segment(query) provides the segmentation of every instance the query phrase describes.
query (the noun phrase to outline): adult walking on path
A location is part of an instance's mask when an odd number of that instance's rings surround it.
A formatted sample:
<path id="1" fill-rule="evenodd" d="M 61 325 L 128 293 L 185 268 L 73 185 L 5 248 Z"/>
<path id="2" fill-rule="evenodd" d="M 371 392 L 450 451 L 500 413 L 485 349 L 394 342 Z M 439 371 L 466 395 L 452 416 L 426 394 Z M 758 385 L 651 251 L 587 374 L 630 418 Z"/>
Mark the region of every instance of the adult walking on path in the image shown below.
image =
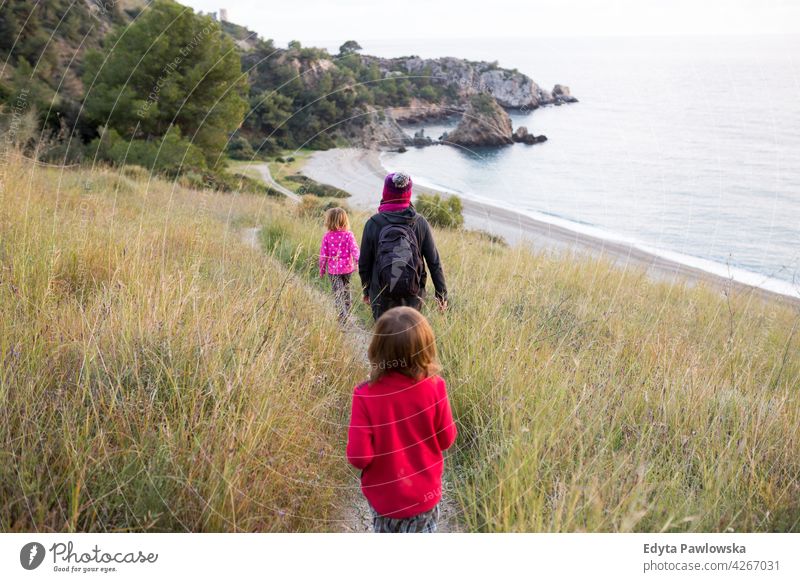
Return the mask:
<path id="1" fill-rule="evenodd" d="M 359 273 L 363 290 L 363 301 L 371 307 L 375 321 L 391 307 L 408 306 L 419 310 L 426 296 L 427 268 L 430 272 L 435 290 L 435 298 L 440 309 L 447 309 L 447 290 L 443 271 L 430 226 L 426 219 L 416 211 L 411 203 L 413 180 L 406 174 L 398 172 L 386 176 L 380 205 L 377 212 L 366 223 L 363 232 L 359 262 Z"/>

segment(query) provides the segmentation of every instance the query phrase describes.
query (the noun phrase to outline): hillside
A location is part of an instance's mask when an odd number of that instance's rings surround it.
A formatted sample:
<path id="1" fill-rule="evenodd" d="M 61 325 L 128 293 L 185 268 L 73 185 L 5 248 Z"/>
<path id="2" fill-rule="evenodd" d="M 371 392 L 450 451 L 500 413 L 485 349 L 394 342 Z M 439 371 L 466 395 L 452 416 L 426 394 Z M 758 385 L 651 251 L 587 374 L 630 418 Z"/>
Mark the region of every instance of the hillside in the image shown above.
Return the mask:
<path id="1" fill-rule="evenodd" d="M 101 47 L 104 40 L 114 28 L 127 26 L 146 4 L 145 0 L 129 0 L 118 2 L 107 2 L 56 0 L 34 3 L 23 0 L 7 0 L 0 8 L 0 59 L 3 63 L 0 73 L 0 102 L 13 102 L 21 90 L 33 96 L 32 106 L 42 111 L 50 110 L 48 121 L 53 125 L 62 120 L 71 127 L 79 122 L 78 109 L 85 90 L 80 73 L 86 51 Z"/>
<path id="2" fill-rule="evenodd" d="M 363 353 L 339 330 L 327 290 L 315 272 L 323 203 L 295 205 L 259 196 L 189 189 L 138 170 L 45 169 L 12 153 L 5 168 L 7 188 L 0 190 L 0 419 L 0 529 L 20 531 L 339 531 L 355 493 L 355 477 L 342 458 L 351 389 L 364 376 Z M 586 258 L 557 256 L 504 246 L 476 232 L 435 230 L 451 290 L 451 309 L 444 314 L 430 311 L 459 429 L 459 440 L 446 461 L 448 496 L 458 504 L 458 519 L 467 531 L 797 531 L 800 526 L 800 334 L 798 309 L 743 294 L 649 282 L 642 273 Z M 263 253 L 239 240 L 242 231 L 259 227 Z M 366 215 L 353 213 L 353 229 L 359 237 Z"/>
<path id="3" fill-rule="evenodd" d="M 127 152 L 136 153 L 136 163 L 168 173 L 193 173 L 220 184 L 226 182 L 218 163 L 225 155 L 244 160 L 305 147 L 324 149 L 345 145 L 390 149 L 410 143 L 398 123 L 463 114 L 471 98 L 482 93 L 505 108 L 527 110 L 576 100 L 567 91 L 542 89 L 528 75 L 488 62 L 474 62 L 456 58 L 424 59 L 413 56 L 391 59 L 362 55 L 357 41 L 345 42 L 337 55 L 293 41 L 284 49 L 237 23 L 219 22 L 170 0 L 99 3 L 90 0 L 35 3 L 13 0 L 0 5 L 0 55 L 5 61 L 0 73 L 0 122 L 14 142 L 47 161 L 77 163 L 87 160 L 121 163 Z M 171 142 L 166 163 L 155 160 L 159 140 Z M 115 151 L 112 143 L 104 147 L 102 138 L 119 144 Z"/>
<path id="4" fill-rule="evenodd" d="M 336 56 L 318 48 L 303 48 L 299 42 L 290 43 L 288 50 L 275 47 L 272 41 L 257 40 L 255 46 L 242 49 L 242 66 L 249 75 L 251 112 L 245 120 L 242 132 L 254 150 L 262 150 L 264 133 L 283 147 L 330 147 L 336 144 L 376 148 L 391 148 L 410 144 L 409 140 L 397 123 L 436 119 L 463 114 L 473 96 L 483 94 L 505 108 L 528 111 L 547 105 L 575 102 L 567 87 L 557 85 L 552 92 L 540 87 L 528 76 L 516 70 L 504 69 L 495 62 L 476 62 L 451 57 L 424 59 L 415 56 L 392 58 L 383 58 L 360 54 L 360 48 L 354 40 L 344 44 Z"/>

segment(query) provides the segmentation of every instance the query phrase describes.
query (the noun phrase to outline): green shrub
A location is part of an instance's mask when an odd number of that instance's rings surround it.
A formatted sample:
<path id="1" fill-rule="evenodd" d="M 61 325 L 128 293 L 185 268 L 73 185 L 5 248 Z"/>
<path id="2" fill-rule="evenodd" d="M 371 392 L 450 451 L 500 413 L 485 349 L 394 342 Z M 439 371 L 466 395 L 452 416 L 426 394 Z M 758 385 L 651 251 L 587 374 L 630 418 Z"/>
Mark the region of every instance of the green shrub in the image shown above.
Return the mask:
<path id="1" fill-rule="evenodd" d="M 152 157 L 152 145 L 173 127 L 181 129 L 179 134 L 191 138 L 191 155 L 200 154 L 204 165 L 216 170 L 231 133 L 241 126 L 247 107 L 248 85 L 246 75 L 242 75 L 240 58 L 232 39 L 220 31 L 219 23 L 186 9 L 177 2 L 160 0 L 152 2 L 139 18 L 126 27 L 117 27 L 105 37 L 102 50 L 88 50 L 83 59 L 82 79 L 85 86 L 93 88 L 86 94 L 83 104 L 83 114 L 87 124 L 96 127 L 102 124 L 124 136 L 133 136 L 135 132 L 153 137 L 153 141 L 133 142 L 133 146 L 141 147 L 143 155 Z"/>
<path id="2" fill-rule="evenodd" d="M 126 165 L 121 168 L 121 174 L 129 178 L 135 179 L 140 181 L 144 183 L 149 179 L 151 175 L 149 171 L 145 168 L 141 166 L 133 165 Z"/>
<path id="3" fill-rule="evenodd" d="M 225 172 L 207 172 L 203 173 L 193 172 L 186 172 L 180 176 L 180 183 L 185 187 L 197 189 L 211 189 L 226 192 L 239 192 L 255 194 L 265 194 L 279 197 L 283 197 L 283 195 L 272 189 L 259 180 L 254 179 L 242 174 L 232 174 Z"/>
<path id="4" fill-rule="evenodd" d="M 487 115 L 491 115 L 495 113 L 497 105 L 493 96 L 489 94 L 479 93 L 470 97 L 470 105 L 479 113 Z"/>
<path id="5" fill-rule="evenodd" d="M 421 214 L 434 226 L 450 228 L 461 228 L 464 224 L 462 200 L 457 196 L 453 195 L 443 200 L 438 194 L 432 195 L 427 195 L 423 194 L 418 196 L 415 205 L 417 211 Z"/>
<path id="6" fill-rule="evenodd" d="M 39 156 L 42 161 L 54 164 L 66 164 L 64 165 L 79 164 L 85 160 L 86 152 L 86 146 L 78 138 L 70 141 L 59 141 L 45 147 L 43 153 Z"/>
<path id="7" fill-rule="evenodd" d="M 419 93 L 420 98 L 426 101 L 431 102 L 435 102 L 439 100 L 440 96 L 436 89 L 432 85 L 428 85 L 421 88 Z"/>
<path id="8" fill-rule="evenodd" d="M 473 230 L 480 238 L 489 242 L 493 244 L 505 247 L 509 246 L 507 242 L 504 237 L 494 234 L 484 230 Z"/>
<path id="9" fill-rule="evenodd" d="M 231 139 L 226 149 L 229 157 L 235 160 L 251 160 L 255 157 L 255 153 L 250 143 L 243 137 L 237 136 Z"/>
<path id="10" fill-rule="evenodd" d="M 301 196 L 301 201 L 297 208 L 297 212 L 299 216 L 310 218 L 313 217 L 321 217 L 328 209 L 336 207 L 344 208 L 349 213 L 350 211 L 346 204 L 337 199 L 326 199 L 311 195 Z"/>
<path id="11" fill-rule="evenodd" d="M 186 171 L 202 171 L 207 168 L 202 151 L 182 136 L 178 126 L 172 126 L 161 139 L 149 140 L 135 139 L 129 142 L 122 138 L 115 129 L 102 129 L 100 137 L 91 142 L 88 149 L 89 157 L 119 165 L 124 164 L 138 165 L 153 171 L 173 176 Z"/>
<path id="12" fill-rule="evenodd" d="M 312 195 L 323 198 L 345 198 L 351 195 L 347 192 L 339 189 L 332 186 L 320 183 L 301 174 L 294 174 L 284 178 L 288 181 L 301 184 L 300 188 L 296 190 L 299 195 Z"/>

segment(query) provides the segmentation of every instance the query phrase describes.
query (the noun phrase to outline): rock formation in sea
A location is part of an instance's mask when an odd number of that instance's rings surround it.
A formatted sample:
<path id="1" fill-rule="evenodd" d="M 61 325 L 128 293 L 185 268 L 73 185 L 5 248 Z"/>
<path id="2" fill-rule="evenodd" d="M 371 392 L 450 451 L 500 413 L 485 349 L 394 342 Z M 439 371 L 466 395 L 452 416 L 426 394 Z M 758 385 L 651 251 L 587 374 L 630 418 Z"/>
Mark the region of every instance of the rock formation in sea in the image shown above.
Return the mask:
<path id="1" fill-rule="evenodd" d="M 513 143 L 512 136 L 512 125 L 509 115 L 498 103 L 495 98 L 487 94 L 478 94 L 470 97 L 466 110 L 461 120 L 456 128 L 447 135 L 447 143 L 466 147 L 495 146 L 505 145 Z"/>
<path id="2" fill-rule="evenodd" d="M 421 147 L 429 145 L 433 145 L 435 143 L 431 137 L 425 135 L 425 130 L 423 128 L 414 133 L 412 144 L 417 147 Z"/>
<path id="3" fill-rule="evenodd" d="M 552 92 L 553 100 L 556 104 L 565 103 L 574 103 L 578 102 L 578 99 L 571 95 L 570 87 L 560 84 L 556 84 L 554 87 Z"/>
<path id="4" fill-rule="evenodd" d="M 342 137 L 354 146 L 372 149 L 396 149 L 411 145 L 413 141 L 398 124 L 391 115 L 370 106 L 368 113 L 360 117 L 357 124 L 349 124 L 344 130 Z"/>
<path id="5" fill-rule="evenodd" d="M 419 57 L 381 58 L 362 54 L 361 59 L 365 65 L 375 68 L 383 78 L 411 78 L 428 77 L 445 88 L 447 97 L 437 103 L 428 102 L 415 96 L 411 97 L 407 105 L 387 108 L 386 113 L 405 126 L 461 115 L 461 120 L 456 129 L 441 136 L 437 142 L 417 131 L 413 138 L 407 138 L 405 145 L 424 146 L 439 143 L 448 143 L 471 147 L 504 145 L 512 143 L 537 144 L 548 140 L 546 136 L 530 134 L 524 126 L 512 134 L 511 120 L 505 110 L 532 110 L 544 105 L 559 105 L 578 102 L 566 85 L 556 84 L 551 92 L 542 88 L 529 77 L 518 71 L 499 67 L 497 63 L 477 62 L 454 58 L 423 59 Z"/>
<path id="6" fill-rule="evenodd" d="M 519 126 L 512 134 L 512 140 L 516 143 L 522 143 L 530 145 L 547 141 L 547 137 L 543 135 L 536 136 L 528 131 L 527 127 L 523 126 Z"/>

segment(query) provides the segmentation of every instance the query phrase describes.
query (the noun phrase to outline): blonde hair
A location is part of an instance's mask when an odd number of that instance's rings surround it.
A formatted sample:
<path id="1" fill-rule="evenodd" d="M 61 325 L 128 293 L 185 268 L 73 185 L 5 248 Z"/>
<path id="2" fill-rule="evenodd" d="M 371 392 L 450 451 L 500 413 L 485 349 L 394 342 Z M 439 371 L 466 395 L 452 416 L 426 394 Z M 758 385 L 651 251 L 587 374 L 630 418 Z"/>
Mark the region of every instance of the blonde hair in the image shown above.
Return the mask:
<path id="1" fill-rule="evenodd" d="M 370 381 L 375 382 L 390 371 L 396 371 L 414 379 L 419 380 L 436 374 L 441 368 L 438 364 L 434 333 L 427 319 L 415 309 L 403 306 L 390 309 L 377 320 L 368 350 L 368 356 L 371 366 Z"/>
<path id="2" fill-rule="evenodd" d="M 330 231 L 341 231 L 350 229 L 349 220 L 346 212 L 343 208 L 335 207 L 327 210 L 324 217 L 324 226 Z"/>

